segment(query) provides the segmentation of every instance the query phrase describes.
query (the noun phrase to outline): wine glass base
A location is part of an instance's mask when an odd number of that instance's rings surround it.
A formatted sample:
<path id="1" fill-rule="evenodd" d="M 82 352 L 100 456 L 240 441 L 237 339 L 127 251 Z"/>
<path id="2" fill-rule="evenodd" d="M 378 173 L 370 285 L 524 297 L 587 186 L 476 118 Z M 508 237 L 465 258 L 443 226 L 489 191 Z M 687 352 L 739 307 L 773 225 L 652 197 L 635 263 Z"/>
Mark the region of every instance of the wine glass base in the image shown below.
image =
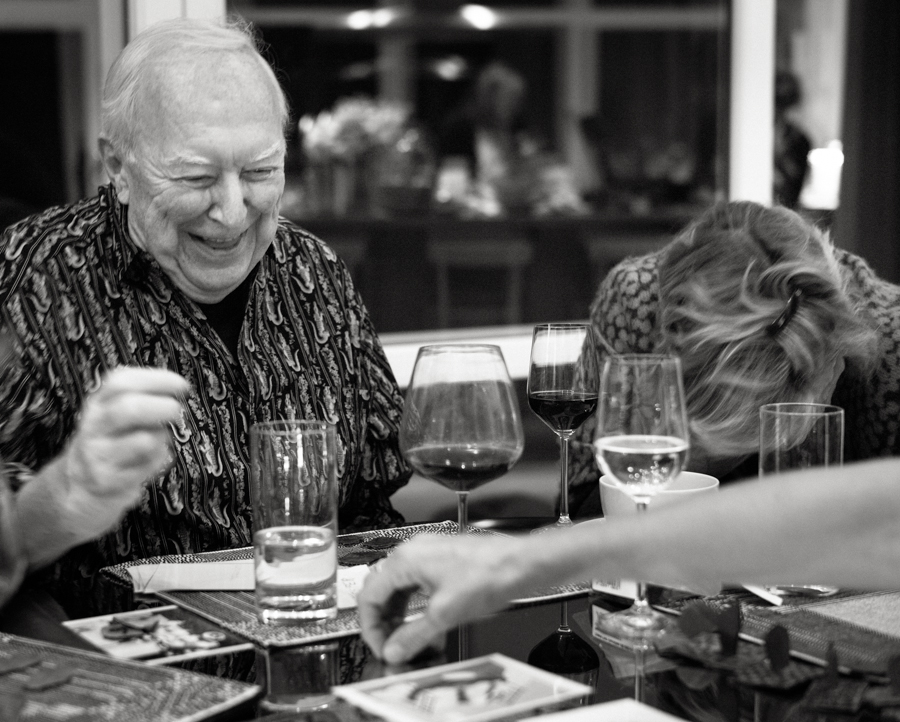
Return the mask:
<path id="1" fill-rule="evenodd" d="M 840 590 L 839 588 L 821 585 L 777 585 L 773 586 L 765 586 L 766 590 L 780 597 L 813 597 L 817 598 L 835 596 Z"/>
<path id="2" fill-rule="evenodd" d="M 635 646 L 647 646 L 674 628 L 674 624 L 670 618 L 650 609 L 644 610 L 633 607 L 624 611 L 611 613 L 600 619 L 595 621 L 595 629 L 600 632 L 617 640 L 628 642 Z"/>
<path id="3" fill-rule="evenodd" d="M 558 519 L 555 523 L 533 529 L 530 533 L 534 535 L 571 528 L 575 526 L 574 522 L 569 517 Z"/>

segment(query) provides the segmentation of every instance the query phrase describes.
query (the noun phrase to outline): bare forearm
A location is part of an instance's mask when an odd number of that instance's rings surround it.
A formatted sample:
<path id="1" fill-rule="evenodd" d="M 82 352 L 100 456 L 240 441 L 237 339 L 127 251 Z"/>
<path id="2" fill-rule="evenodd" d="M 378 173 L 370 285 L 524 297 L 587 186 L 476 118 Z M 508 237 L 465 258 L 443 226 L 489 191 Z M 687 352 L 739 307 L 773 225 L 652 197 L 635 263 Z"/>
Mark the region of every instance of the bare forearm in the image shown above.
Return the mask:
<path id="1" fill-rule="evenodd" d="M 704 581 L 723 582 L 811 582 L 861 588 L 900 588 L 900 460 L 885 460 L 738 484 L 686 506 L 652 510 L 644 517 L 588 524 L 558 539 L 552 551 L 530 541 L 535 557 L 533 572 L 538 583 L 558 583 L 564 579 L 625 577 L 670 584 Z M 549 563 L 548 555 L 555 557 L 556 564 Z"/>
<path id="2" fill-rule="evenodd" d="M 140 483 L 103 488 L 98 488 L 87 483 L 81 466 L 73 463 L 69 454 L 63 454 L 47 465 L 34 477 L 24 484 L 17 497 L 22 545 L 27 557 L 30 571 L 47 565 L 73 547 L 99 537 L 115 526 L 127 510 L 135 504 L 140 494 Z"/>
<path id="3" fill-rule="evenodd" d="M 17 495 L 17 501 L 22 548 L 27 557 L 29 569 L 33 570 L 50 563 L 69 549 L 90 539 L 80 532 L 84 520 L 73 519 L 68 485 L 64 472 L 64 462 L 61 458 L 50 463 L 24 485 Z"/>

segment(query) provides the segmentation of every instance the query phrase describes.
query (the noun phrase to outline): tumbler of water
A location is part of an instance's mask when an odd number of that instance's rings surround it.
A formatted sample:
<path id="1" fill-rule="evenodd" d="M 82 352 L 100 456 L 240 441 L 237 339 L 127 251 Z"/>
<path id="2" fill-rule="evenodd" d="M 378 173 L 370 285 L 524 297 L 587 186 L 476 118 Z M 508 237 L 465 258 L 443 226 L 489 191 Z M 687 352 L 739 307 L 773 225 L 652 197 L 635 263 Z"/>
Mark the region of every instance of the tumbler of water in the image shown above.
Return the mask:
<path id="1" fill-rule="evenodd" d="M 250 430 L 250 445 L 256 606 L 260 622 L 272 624 L 294 624 L 333 618 L 337 615 L 337 548 L 336 544 L 338 495 L 335 453 L 335 431 L 333 425 L 318 421 L 275 421 L 256 424 Z"/>
<path id="2" fill-rule="evenodd" d="M 844 412 L 842 408 L 828 404 L 795 402 L 765 404 L 760 409 L 759 473 L 761 477 L 788 471 L 818 467 L 840 466 L 843 462 L 844 428 Z M 836 588 L 812 584 L 798 583 L 766 587 L 769 591 L 784 596 L 827 596 L 838 592 Z"/>
<path id="3" fill-rule="evenodd" d="M 761 476 L 792 470 L 814 467 L 840 466 L 843 462 L 844 412 L 839 406 L 813 403 L 774 403 L 763 405 L 760 409 L 760 443 L 759 470 Z"/>

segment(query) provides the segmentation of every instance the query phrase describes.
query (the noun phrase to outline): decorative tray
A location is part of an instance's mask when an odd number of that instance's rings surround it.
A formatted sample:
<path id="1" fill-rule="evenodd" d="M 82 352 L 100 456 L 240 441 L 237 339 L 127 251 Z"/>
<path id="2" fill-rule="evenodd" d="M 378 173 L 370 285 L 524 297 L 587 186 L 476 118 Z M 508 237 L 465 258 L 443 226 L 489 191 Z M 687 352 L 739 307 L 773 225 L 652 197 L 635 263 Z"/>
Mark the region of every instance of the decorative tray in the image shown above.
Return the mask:
<path id="1" fill-rule="evenodd" d="M 160 599 L 189 610 L 263 647 L 291 646 L 299 643 L 318 642 L 353 635 L 360 631 L 356 609 L 341 609 L 335 619 L 306 625 L 290 626 L 274 626 L 260 623 L 256 615 L 254 593 L 249 591 L 167 591 L 155 593 Z M 390 554 L 396 545 L 420 534 L 454 535 L 459 527 L 455 522 L 447 521 L 342 535 L 338 537 L 338 562 L 343 566 L 370 564 Z M 104 568 L 101 574 L 115 583 L 132 587 L 132 579 L 126 569 L 139 564 L 216 562 L 252 559 L 252 546 L 237 549 L 196 554 L 155 557 Z M 590 591 L 588 582 L 560 587 L 554 587 L 514 601 L 515 606 L 582 595 Z M 410 617 L 420 614 L 427 604 L 427 596 L 416 592 L 409 602 L 408 613 Z M 468 533 L 481 536 L 499 536 L 498 532 L 471 527 Z M 395 540 L 396 544 L 370 543 L 375 540 Z"/>

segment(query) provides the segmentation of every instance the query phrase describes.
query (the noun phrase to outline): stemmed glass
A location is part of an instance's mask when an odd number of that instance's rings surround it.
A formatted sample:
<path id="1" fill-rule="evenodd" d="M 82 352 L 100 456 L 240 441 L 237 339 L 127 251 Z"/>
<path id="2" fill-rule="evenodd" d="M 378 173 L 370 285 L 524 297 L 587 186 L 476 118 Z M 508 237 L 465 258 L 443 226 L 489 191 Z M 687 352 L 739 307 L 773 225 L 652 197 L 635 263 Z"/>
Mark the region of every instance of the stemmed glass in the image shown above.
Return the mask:
<path id="1" fill-rule="evenodd" d="M 500 348 L 492 345 L 445 344 L 422 347 L 419 351 L 405 399 L 400 429 L 400 448 L 408 462 L 419 474 L 456 492 L 458 500 L 458 534 L 466 534 L 468 530 L 467 498 L 470 491 L 507 473 L 523 453 L 524 437 L 518 405 Z"/>
<path id="2" fill-rule="evenodd" d="M 555 632 L 538 642 L 530 651 L 526 661 L 531 665 L 592 686 L 596 685 L 601 662 L 599 656 L 592 646 L 578 636 L 568 624 L 567 601 L 562 600 L 560 611 L 560 622 Z"/>
<path id="3" fill-rule="evenodd" d="M 568 512 L 568 457 L 569 441 L 573 434 L 594 412 L 597 406 L 599 373 L 597 367 L 591 326 L 586 324 L 561 323 L 536 325 L 533 332 L 527 393 L 530 409 L 556 433 L 560 440 L 560 514 L 554 525 L 538 530 L 567 527 L 573 525 Z"/>
<path id="4" fill-rule="evenodd" d="M 602 372 L 594 442 L 595 455 L 602 470 L 635 501 L 639 513 L 645 512 L 652 497 L 671 483 L 686 463 L 689 446 L 689 435 L 680 358 L 660 355 L 622 355 L 607 357 Z M 635 603 L 628 609 L 607 615 L 599 626 L 613 637 L 649 641 L 665 631 L 668 619 L 648 606 L 645 582 L 638 581 Z"/>

